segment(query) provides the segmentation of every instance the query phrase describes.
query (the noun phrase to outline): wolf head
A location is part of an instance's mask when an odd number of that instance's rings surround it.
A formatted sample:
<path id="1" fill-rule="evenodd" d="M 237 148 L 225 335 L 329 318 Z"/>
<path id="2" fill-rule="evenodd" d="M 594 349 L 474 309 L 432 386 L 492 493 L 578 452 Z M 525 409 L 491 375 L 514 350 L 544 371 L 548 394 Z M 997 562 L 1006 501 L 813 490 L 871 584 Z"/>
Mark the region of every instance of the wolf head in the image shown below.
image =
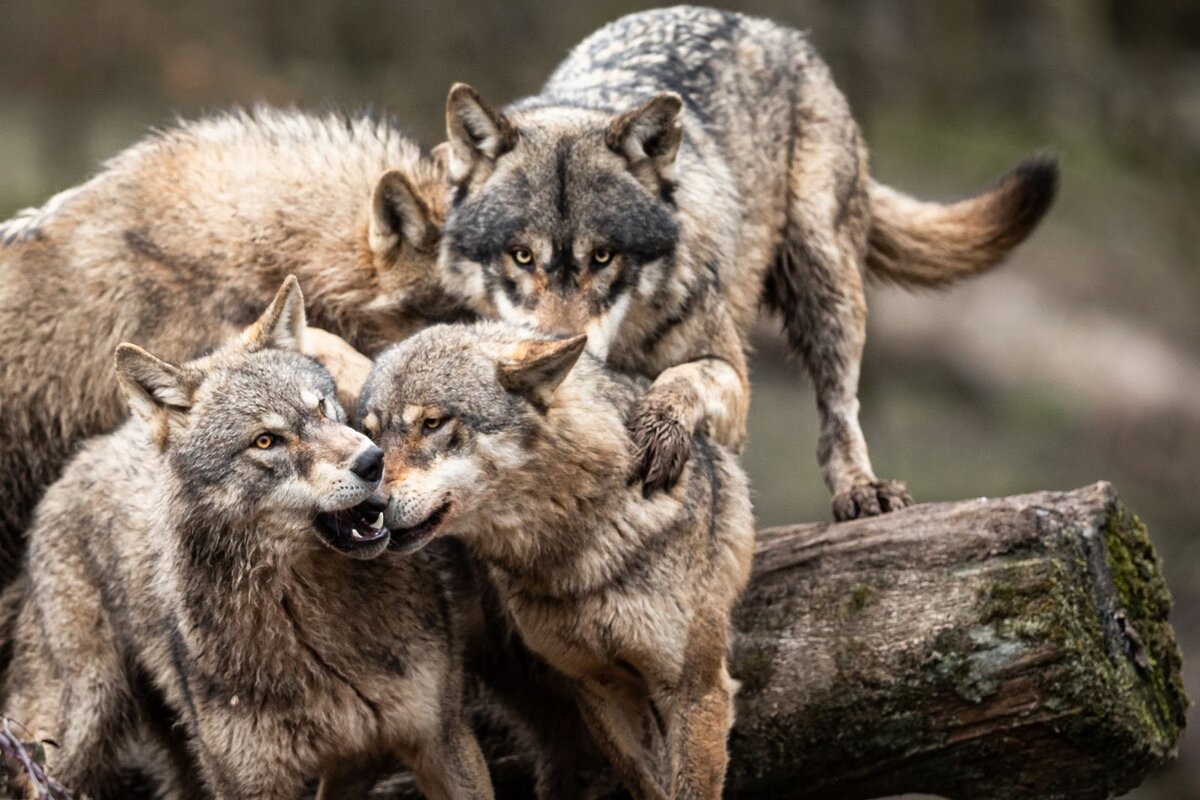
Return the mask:
<path id="1" fill-rule="evenodd" d="M 561 335 L 588 334 L 590 350 L 603 357 L 636 292 L 647 294 L 659 283 L 680 235 L 671 200 L 674 161 L 681 141 L 680 97 L 670 93 L 658 95 L 634 110 L 615 116 L 583 110 L 534 109 L 509 116 L 487 105 L 471 87 L 459 83 L 451 89 L 447 105 L 449 176 L 455 188 L 444 230 L 440 264 L 445 285 L 478 305 L 480 311 Z"/>
<path id="2" fill-rule="evenodd" d="M 330 376 L 317 363 L 297 352 L 306 328 L 302 296 L 295 278 L 288 278 L 265 313 L 237 339 L 207 357 L 176 367 L 129 343 L 120 345 L 116 352 L 117 377 L 132 411 L 153 433 L 153 439 L 175 479 L 188 516 L 210 530 L 253 528 L 280 532 L 283 539 L 315 534 L 327 545 L 352 557 L 371 557 L 383 551 L 390 535 L 379 517 L 383 506 L 368 502 L 382 479 L 382 451 L 347 425 Z"/>
<path id="3" fill-rule="evenodd" d="M 376 304 L 388 310 L 392 309 L 396 298 L 408 298 L 430 280 L 432 265 L 436 257 L 444 211 L 444 158 L 421 159 L 413 170 L 392 169 L 383 173 L 375 185 L 369 201 L 365 241 L 358 247 L 366 249 L 357 257 L 372 264 L 377 281 Z"/>
<path id="4" fill-rule="evenodd" d="M 482 323 L 472 326 L 433 326 L 381 354 L 360 396 L 359 416 L 366 431 L 384 448 L 389 502 L 384 516 L 395 546 L 413 551 L 453 525 L 483 495 L 519 473 L 546 428 L 546 416 L 563 382 L 585 349 L 586 337 L 553 339 L 497 323 Z"/>

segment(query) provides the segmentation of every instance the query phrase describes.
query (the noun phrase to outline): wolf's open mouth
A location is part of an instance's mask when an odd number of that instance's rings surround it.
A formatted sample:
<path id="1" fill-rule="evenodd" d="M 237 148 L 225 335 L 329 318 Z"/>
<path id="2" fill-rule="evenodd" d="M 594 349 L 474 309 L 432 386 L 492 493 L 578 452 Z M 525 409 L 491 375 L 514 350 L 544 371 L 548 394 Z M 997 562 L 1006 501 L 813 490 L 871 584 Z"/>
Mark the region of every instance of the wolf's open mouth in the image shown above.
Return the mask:
<path id="1" fill-rule="evenodd" d="M 451 506 L 450 502 L 446 502 L 433 511 L 425 520 L 413 526 L 406 528 L 397 528 L 392 531 L 391 543 L 393 548 L 406 552 L 414 550 L 426 543 L 434 537 L 440 524 L 445 517 Z"/>
<path id="2" fill-rule="evenodd" d="M 382 542 L 386 542 L 390 532 L 383 524 L 383 514 L 379 504 L 369 500 L 359 505 L 348 509 L 319 513 L 315 520 L 315 527 L 327 544 L 339 551 L 350 554 L 376 547 Z"/>

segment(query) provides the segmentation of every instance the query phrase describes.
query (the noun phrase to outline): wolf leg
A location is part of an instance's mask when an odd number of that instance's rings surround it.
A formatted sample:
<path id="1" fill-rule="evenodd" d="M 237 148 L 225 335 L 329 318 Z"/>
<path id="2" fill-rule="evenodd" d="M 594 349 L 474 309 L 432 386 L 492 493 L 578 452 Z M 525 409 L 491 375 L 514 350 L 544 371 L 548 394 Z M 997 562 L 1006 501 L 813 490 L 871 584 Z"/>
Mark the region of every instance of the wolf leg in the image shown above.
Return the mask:
<path id="1" fill-rule="evenodd" d="M 813 71 L 806 94 L 819 99 L 797 107 L 796 131 L 789 178 L 788 221 L 780 257 L 768 274 L 763 299 L 782 314 L 789 345 L 800 355 L 815 385 L 821 428 L 817 454 L 825 481 L 833 493 L 833 514 L 839 520 L 874 515 L 908 506 L 912 502 L 903 483 L 877 480 L 871 466 L 866 442 L 859 423 L 858 382 L 866 331 L 863 257 L 871 219 L 866 184 L 866 155 L 856 126 L 842 97 L 826 73 Z"/>
<path id="2" fill-rule="evenodd" d="M 668 746 L 673 772 L 671 796 L 677 800 L 719 800 L 722 794 L 727 762 L 727 737 L 733 722 L 733 703 L 734 685 L 722 660 L 719 671 L 708 680 L 701 682 L 692 679 L 669 703 L 669 715 L 667 731 Z"/>
<path id="3" fill-rule="evenodd" d="M 664 770 L 656 769 L 655 759 L 646 747 L 647 732 L 656 725 L 650 714 L 639 714 L 621 689 L 585 680 L 579 683 L 577 698 L 581 713 L 597 744 L 609 759 L 627 789 L 636 800 L 668 800 L 669 796 L 664 789 L 666 783 Z"/>
<path id="4" fill-rule="evenodd" d="M 448 724 L 438 741 L 421 745 L 404 759 L 413 771 L 420 789 L 431 800 L 492 800 L 494 794 L 486 762 L 475 736 L 465 722 L 457 719 Z"/>
<path id="5" fill-rule="evenodd" d="M 638 451 L 638 470 L 648 492 L 671 488 L 677 481 L 689 457 L 693 434 L 701 434 L 735 451 L 740 451 L 745 442 L 749 397 L 749 385 L 743 347 L 732 318 L 720 300 L 713 300 L 714 307 L 697 314 L 696 324 L 702 326 L 689 341 L 702 343 L 704 353 L 689 353 L 684 360 L 659 374 L 643 399 L 630 427 Z"/>

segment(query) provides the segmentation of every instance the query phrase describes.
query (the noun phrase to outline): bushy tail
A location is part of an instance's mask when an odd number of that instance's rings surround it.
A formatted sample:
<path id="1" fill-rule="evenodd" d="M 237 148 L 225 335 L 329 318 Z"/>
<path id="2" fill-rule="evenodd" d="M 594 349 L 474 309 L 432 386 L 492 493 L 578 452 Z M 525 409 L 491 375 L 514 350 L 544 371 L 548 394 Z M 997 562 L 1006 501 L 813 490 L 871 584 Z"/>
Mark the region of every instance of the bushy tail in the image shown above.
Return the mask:
<path id="1" fill-rule="evenodd" d="M 998 263 L 1032 231 L 1053 202 L 1059 182 L 1059 171 L 1056 159 L 1038 156 L 1023 161 L 991 188 L 972 197 L 950 204 L 921 201 L 873 181 L 869 190 L 872 212 L 872 227 L 868 239 L 867 267 L 875 276 L 906 285 L 934 287 L 946 285 L 984 271 Z"/>

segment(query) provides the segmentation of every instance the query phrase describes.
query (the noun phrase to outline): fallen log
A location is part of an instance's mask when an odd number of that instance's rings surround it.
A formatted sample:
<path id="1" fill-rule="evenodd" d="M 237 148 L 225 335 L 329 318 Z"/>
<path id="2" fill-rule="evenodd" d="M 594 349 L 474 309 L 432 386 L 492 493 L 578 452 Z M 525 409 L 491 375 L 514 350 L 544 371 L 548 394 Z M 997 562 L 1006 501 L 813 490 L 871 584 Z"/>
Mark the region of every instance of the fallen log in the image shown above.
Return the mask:
<path id="1" fill-rule="evenodd" d="M 1071 492 L 1045 492 L 1017 497 L 924 505 L 898 514 L 837 525 L 794 526 L 761 532 L 753 581 L 738 610 L 734 672 L 743 682 L 731 744 L 730 796 L 865 799 L 909 791 L 957 798 L 1105 798 L 1129 790 L 1173 754 L 1188 704 L 1182 685 L 1180 652 L 1167 619 L 1171 601 L 1145 528 L 1119 501 L 1111 484 L 1101 483 Z"/>
<path id="2" fill-rule="evenodd" d="M 855 800 L 911 792 L 985 800 L 1106 798 L 1131 789 L 1173 754 L 1188 706 L 1181 679 L 1181 655 L 1167 618 L 1171 602 L 1145 528 L 1119 501 L 1111 484 L 1100 483 L 1073 491 L 923 505 L 898 513 L 848 523 L 799 525 L 761 530 L 751 584 L 736 612 L 732 670 L 741 681 L 736 726 L 730 738 L 729 797 Z M 517 761 L 500 750 L 493 762 L 498 797 L 529 797 L 528 777 Z M 402 779 L 378 786 L 371 797 L 410 797 Z"/>

